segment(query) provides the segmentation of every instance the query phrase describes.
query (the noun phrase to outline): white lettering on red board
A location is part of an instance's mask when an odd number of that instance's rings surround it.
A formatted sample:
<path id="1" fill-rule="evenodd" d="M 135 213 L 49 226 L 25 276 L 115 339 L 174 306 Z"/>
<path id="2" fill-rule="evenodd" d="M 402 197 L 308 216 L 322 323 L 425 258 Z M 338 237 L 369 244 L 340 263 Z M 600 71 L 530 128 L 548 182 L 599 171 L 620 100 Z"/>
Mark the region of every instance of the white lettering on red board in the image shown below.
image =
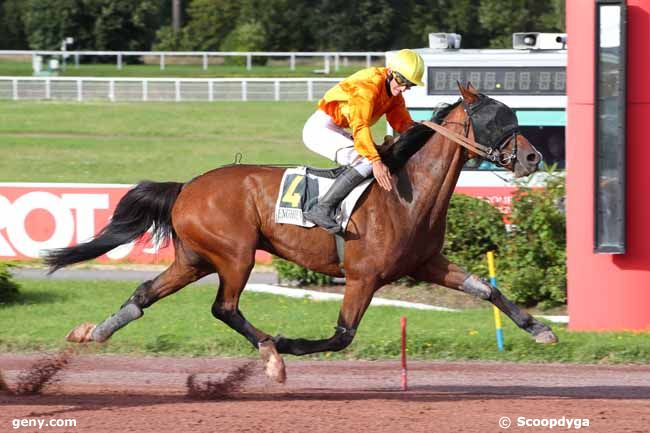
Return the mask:
<path id="1" fill-rule="evenodd" d="M 95 211 L 99 209 L 108 209 L 109 203 L 108 194 L 63 194 L 59 196 L 50 192 L 32 191 L 20 196 L 12 204 L 6 197 L 0 196 L 0 256 L 14 257 L 19 254 L 31 258 L 39 258 L 41 250 L 65 247 L 73 243 L 79 243 L 90 239 L 95 233 Z M 40 241 L 32 238 L 25 225 L 27 217 L 33 210 L 44 210 L 54 219 L 54 230 L 48 239 Z"/>
<path id="2" fill-rule="evenodd" d="M 8 199 L 1 195 L 0 196 L 0 231 L 4 230 L 6 227 L 8 219 L 11 214 L 11 204 Z M 0 234 L 0 256 L 7 257 L 12 257 L 16 255 L 13 250 L 5 238 Z"/>

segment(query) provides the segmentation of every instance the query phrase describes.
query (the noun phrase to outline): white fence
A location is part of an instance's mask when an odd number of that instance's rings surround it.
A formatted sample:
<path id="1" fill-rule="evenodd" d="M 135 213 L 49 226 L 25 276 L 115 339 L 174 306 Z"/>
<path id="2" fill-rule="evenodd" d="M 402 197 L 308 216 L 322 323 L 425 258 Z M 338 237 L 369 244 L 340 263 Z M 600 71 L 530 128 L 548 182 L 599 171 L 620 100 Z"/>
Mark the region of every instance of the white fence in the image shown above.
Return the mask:
<path id="1" fill-rule="evenodd" d="M 79 67 L 80 59 L 84 56 L 115 56 L 117 69 L 122 69 L 124 58 L 129 56 L 136 57 L 159 57 L 160 70 L 164 70 L 166 66 L 166 59 L 171 57 L 200 58 L 203 70 L 207 70 L 210 63 L 210 58 L 245 57 L 247 70 L 251 70 L 253 66 L 252 57 L 281 58 L 286 58 L 290 69 L 294 71 L 297 58 L 323 58 L 323 73 L 329 73 L 332 62 L 334 70 L 338 70 L 341 63 L 346 64 L 350 58 L 365 59 L 366 67 L 371 67 L 373 59 L 382 59 L 386 56 L 384 52 L 173 52 L 151 51 L 42 51 L 20 50 L 0 50 L 0 56 L 23 56 L 28 55 L 33 57 L 38 55 L 59 57 L 63 59 L 73 59 L 75 66 Z"/>
<path id="2" fill-rule="evenodd" d="M 216 78 L 207 79 L 187 78 L 117 78 L 33 77 L 0 77 L 0 99 L 17 100 L 27 100 L 124 101 L 218 101 L 222 100 L 243 101 L 259 100 L 264 101 L 317 100 L 340 79 L 336 78 Z"/>

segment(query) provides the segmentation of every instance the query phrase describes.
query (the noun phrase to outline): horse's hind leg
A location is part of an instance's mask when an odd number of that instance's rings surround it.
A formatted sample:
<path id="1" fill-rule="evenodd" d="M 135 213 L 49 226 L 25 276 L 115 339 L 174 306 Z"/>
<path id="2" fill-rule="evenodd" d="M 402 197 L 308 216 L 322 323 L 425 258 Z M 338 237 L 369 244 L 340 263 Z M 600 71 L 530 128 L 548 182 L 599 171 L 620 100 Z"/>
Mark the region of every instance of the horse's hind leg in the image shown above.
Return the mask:
<path id="1" fill-rule="evenodd" d="M 550 327 L 542 323 L 520 308 L 506 297 L 496 288 L 483 279 L 467 272 L 459 266 L 449 261 L 442 255 L 438 255 L 424 266 L 412 275 L 416 279 L 441 285 L 453 289 L 462 291 L 482 299 L 489 301 L 497 307 L 522 329 L 530 333 L 538 343 L 554 343 L 558 341 L 557 337 L 553 332 Z"/>
<path id="2" fill-rule="evenodd" d="M 240 297 L 254 265 L 254 249 L 250 254 L 246 253 L 239 254 L 238 257 L 229 257 L 214 254 L 211 258 L 216 267 L 220 282 L 216 298 L 212 306 L 212 313 L 214 317 L 220 320 L 245 337 L 260 353 L 265 364 L 267 375 L 276 381 L 281 383 L 285 381 L 286 377 L 284 362 L 276 350 L 271 337 L 248 322 L 239 308 Z"/>
<path id="3" fill-rule="evenodd" d="M 176 260 L 163 272 L 155 278 L 141 284 L 121 307 L 119 311 L 96 326 L 89 323 L 85 323 L 72 330 L 66 338 L 68 341 L 81 343 L 90 341 L 101 342 L 108 340 L 112 334 L 132 321 L 140 318 L 143 314 L 143 309 L 148 307 L 157 301 L 177 291 L 213 271 L 212 267 L 207 265 L 192 253 L 185 252 L 179 242 L 176 246 Z"/>
<path id="4" fill-rule="evenodd" d="M 330 338 L 318 340 L 298 339 L 291 339 L 280 336 L 274 337 L 277 350 L 281 353 L 289 353 L 295 355 L 300 355 L 328 351 L 341 351 L 352 343 L 358 326 L 372 299 L 373 294 L 381 286 L 373 279 L 353 279 L 348 276 L 343 300 L 334 334 Z"/>

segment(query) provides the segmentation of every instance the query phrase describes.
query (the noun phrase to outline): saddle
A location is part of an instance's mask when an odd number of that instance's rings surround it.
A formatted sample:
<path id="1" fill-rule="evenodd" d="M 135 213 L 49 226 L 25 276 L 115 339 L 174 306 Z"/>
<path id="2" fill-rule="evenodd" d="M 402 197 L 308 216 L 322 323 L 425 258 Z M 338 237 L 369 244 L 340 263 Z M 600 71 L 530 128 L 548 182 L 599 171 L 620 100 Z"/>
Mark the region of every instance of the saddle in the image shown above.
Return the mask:
<path id="1" fill-rule="evenodd" d="M 322 169 L 303 166 L 286 169 L 282 178 L 275 209 L 275 223 L 290 224 L 306 227 L 315 227 L 314 223 L 305 219 L 303 213 L 309 210 L 318 203 L 318 199 L 324 195 L 337 177 L 346 167 L 341 166 L 331 169 Z M 369 178 L 356 187 L 342 202 L 338 210 L 336 219 L 345 229 L 356 204 L 359 199 L 374 179 Z"/>

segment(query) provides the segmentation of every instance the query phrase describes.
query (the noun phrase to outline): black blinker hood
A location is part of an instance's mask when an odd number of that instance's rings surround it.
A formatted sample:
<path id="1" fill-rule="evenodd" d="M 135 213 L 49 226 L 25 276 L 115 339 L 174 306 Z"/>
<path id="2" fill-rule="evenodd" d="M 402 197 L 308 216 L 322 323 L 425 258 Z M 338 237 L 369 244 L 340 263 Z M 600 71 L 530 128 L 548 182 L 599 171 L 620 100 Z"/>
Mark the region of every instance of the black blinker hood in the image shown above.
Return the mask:
<path id="1" fill-rule="evenodd" d="M 463 102 L 465 109 L 471 120 L 475 141 L 496 150 L 500 148 L 506 139 L 519 131 L 518 122 L 515 114 L 509 107 L 498 101 L 479 93 L 479 99 L 474 104 L 467 104 Z"/>

